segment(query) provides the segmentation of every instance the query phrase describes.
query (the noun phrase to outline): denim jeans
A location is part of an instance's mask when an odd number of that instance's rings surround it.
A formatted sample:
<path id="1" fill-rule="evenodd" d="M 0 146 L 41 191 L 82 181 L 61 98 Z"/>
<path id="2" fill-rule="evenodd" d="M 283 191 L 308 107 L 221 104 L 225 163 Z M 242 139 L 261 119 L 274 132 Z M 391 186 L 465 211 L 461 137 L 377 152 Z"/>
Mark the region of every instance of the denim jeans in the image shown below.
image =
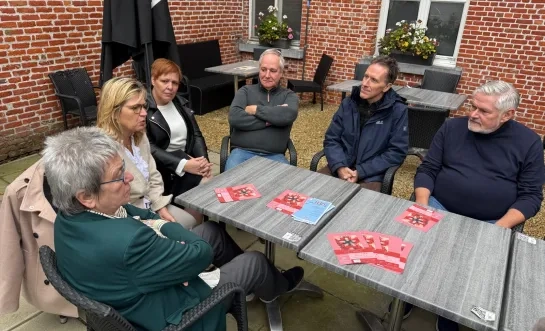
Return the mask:
<path id="1" fill-rule="evenodd" d="M 439 201 L 432 196 L 430 196 L 428 204 L 428 206 L 436 209 L 441 210 L 448 211 Z M 498 221 L 496 220 L 485 220 L 483 221 L 492 224 L 494 224 Z"/>
<path id="2" fill-rule="evenodd" d="M 285 158 L 284 154 L 272 154 L 255 152 L 242 149 L 238 148 L 234 148 L 231 152 L 226 162 L 225 171 L 235 167 L 236 166 L 255 156 L 259 156 L 275 161 L 287 164 L 289 164 L 288 160 Z"/>

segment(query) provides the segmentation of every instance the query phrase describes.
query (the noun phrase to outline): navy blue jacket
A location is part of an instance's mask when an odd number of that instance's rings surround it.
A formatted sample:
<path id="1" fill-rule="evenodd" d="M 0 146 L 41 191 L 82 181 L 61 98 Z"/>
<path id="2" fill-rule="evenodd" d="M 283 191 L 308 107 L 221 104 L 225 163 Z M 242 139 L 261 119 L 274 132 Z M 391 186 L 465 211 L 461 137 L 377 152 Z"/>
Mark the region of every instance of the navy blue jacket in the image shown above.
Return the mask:
<path id="1" fill-rule="evenodd" d="M 499 220 L 511 208 L 519 210 L 527 220 L 539 211 L 543 199 L 542 188 L 545 181 L 545 167 L 541 139 L 535 132 L 513 120 L 506 121 L 496 132 L 488 134 L 479 134 L 468 130 L 468 117 L 450 119 L 445 122 L 436 134 L 426 157 L 417 170 L 414 184 L 415 188 L 423 187 L 429 189 L 431 193 L 448 211 L 480 220 Z"/>
<path id="2" fill-rule="evenodd" d="M 349 167 L 358 171 L 358 181 L 373 182 L 379 182 L 383 180 L 384 174 L 388 168 L 402 164 L 408 152 L 408 114 L 405 100 L 392 89 L 388 90 L 384 95 L 382 99 L 371 105 L 371 109 L 375 112 L 360 131 L 360 114 L 358 110 L 358 103 L 362 101 L 360 97 L 360 85 L 353 88 L 351 96 L 344 99 L 341 104 L 325 134 L 324 150 L 331 172 L 336 175 L 336 171 L 341 167 Z"/>

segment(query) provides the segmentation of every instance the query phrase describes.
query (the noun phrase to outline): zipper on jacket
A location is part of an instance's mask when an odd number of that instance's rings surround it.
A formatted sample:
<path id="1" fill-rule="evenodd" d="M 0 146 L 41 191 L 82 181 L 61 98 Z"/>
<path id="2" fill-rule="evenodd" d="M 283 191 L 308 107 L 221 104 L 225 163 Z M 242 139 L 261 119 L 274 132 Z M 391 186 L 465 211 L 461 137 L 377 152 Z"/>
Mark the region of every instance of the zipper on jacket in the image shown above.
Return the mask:
<path id="1" fill-rule="evenodd" d="M 163 127 L 158 123 L 155 121 L 151 119 L 150 118 L 150 122 L 154 123 L 155 124 L 163 130 L 168 136 L 170 140 L 171 136 L 169 132 Z"/>

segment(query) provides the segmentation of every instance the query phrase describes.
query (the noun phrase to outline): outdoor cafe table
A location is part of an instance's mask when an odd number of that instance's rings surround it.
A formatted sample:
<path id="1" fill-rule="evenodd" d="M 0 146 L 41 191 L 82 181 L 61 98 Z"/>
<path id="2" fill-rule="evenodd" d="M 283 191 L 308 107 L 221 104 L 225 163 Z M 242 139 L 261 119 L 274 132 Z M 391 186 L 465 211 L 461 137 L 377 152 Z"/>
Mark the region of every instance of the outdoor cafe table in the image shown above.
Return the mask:
<path id="1" fill-rule="evenodd" d="M 410 87 L 394 85 L 392 88 L 401 96 L 405 98 L 409 104 L 441 109 L 458 110 L 468 97 L 466 95 L 450 93 Z M 352 91 L 352 87 L 361 84 L 361 80 L 349 80 L 339 83 L 327 86 L 327 90 L 342 92 L 342 100 L 346 95 L 346 93 Z"/>
<path id="2" fill-rule="evenodd" d="M 185 207 L 194 209 L 212 218 L 248 232 L 266 240 L 265 249 L 265 255 L 274 263 L 275 243 L 298 252 L 360 189 L 359 185 L 304 169 L 273 161 L 260 157 L 254 157 L 236 167 L 216 176 L 210 181 L 200 185 L 175 198 L 175 202 Z M 328 213 L 315 225 L 294 221 L 291 217 L 281 212 L 268 208 L 267 204 L 287 189 L 316 198 L 332 202 L 337 207 Z M 261 198 L 220 204 L 213 189 L 234 186 L 252 183 L 261 194 Z M 270 330 L 282 330 L 282 322 L 279 308 L 278 299 L 267 305 Z M 297 290 L 302 291 L 312 296 L 324 296 L 320 289 L 308 283 L 302 283 Z"/>
<path id="3" fill-rule="evenodd" d="M 540 318 L 545 317 L 545 241 L 532 238 L 520 233 L 516 233 L 514 237 L 511 257 L 511 261 L 508 273 L 504 298 L 504 306 L 502 316 L 501 330 L 510 331 L 531 330 L 533 326 Z"/>
<path id="4" fill-rule="evenodd" d="M 247 60 L 245 61 L 228 64 L 212 67 L 205 68 L 205 71 L 209 72 L 233 75 L 234 78 L 235 94 L 238 90 L 238 83 L 240 78 L 247 78 L 255 76 L 259 74 L 259 62 L 254 60 Z"/>
<path id="5" fill-rule="evenodd" d="M 476 330 L 498 330 L 504 285 L 506 277 L 511 230 L 444 211 L 445 216 L 426 233 L 393 220 L 414 203 L 413 202 L 362 189 L 303 249 L 299 255 L 303 259 L 378 290 L 395 298 L 390 316 L 389 330 L 400 330 L 404 307 L 400 300 L 407 302 Z M 414 245 L 407 260 L 403 274 L 398 274 L 367 264 L 340 265 L 333 250 L 328 241 L 327 233 L 366 230 L 396 236 Z M 385 330 L 377 318 L 367 313 L 358 313 L 359 320 L 367 323 L 372 330 Z M 495 321 L 485 322 L 471 312 L 472 306 L 478 306 L 496 314 Z"/>

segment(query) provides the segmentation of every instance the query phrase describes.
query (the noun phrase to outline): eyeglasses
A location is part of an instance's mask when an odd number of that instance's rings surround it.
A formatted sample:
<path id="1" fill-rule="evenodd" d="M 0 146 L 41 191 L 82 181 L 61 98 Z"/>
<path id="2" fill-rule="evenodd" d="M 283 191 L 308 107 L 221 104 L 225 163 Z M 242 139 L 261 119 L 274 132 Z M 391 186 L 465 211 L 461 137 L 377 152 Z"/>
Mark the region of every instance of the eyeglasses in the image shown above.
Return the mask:
<path id="1" fill-rule="evenodd" d="M 141 111 L 143 109 L 147 111 L 149 107 L 148 103 L 143 103 L 145 104 L 138 104 L 131 106 L 125 106 L 129 109 L 132 110 L 135 114 L 139 114 Z"/>
<path id="2" fill-rule="evenodd" d="M 120 181 L 125 182 L 125 162 L 126 161 L 122 160 L 122 174 L 120 178 L 104 182 L 101 182 L 100 185 L 102 185 L 106 184 Z"/>

